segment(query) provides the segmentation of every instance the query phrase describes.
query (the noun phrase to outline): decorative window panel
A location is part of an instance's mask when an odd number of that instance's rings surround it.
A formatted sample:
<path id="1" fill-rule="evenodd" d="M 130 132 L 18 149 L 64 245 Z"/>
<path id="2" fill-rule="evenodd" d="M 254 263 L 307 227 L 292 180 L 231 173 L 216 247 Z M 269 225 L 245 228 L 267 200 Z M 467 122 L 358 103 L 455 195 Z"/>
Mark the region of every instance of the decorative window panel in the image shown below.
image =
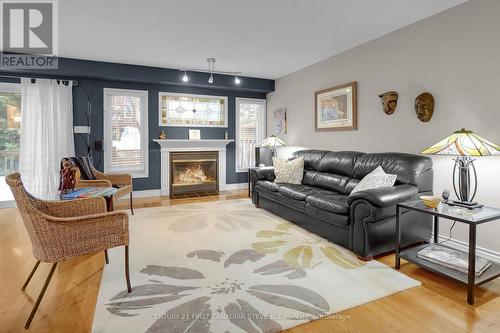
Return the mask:
<path id="1" fill-rule="evenodd" d="M 159 93 L 159 104 L 160 108 L 159 121 L 159 126 L 173 126 L 196 127 L 227 127 L 227 97 L 203 95 L 177 94 L 175 93 Z"/>

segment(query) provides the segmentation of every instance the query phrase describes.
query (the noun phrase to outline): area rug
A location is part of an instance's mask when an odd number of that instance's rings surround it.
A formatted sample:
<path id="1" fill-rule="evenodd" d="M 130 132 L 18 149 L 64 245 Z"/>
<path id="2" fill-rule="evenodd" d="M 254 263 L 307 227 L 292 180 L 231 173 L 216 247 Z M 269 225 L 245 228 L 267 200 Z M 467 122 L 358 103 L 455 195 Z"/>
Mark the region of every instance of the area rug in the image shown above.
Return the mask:
<path id="1" fill-rule="evenodd" d="M 125 291 L 123 247 L 109 250 L 110 263 L 104 267 L 92 332 L 191 332 L 277 332 L 326 316 L 336 318 L 333 314 L 421 284 L 420 283 L 376 261 L 361 262 L 352 253 L 296 226 L 262 209 L 256 209 L 247 199 L 140 209 L 129 220 L 132 294 Z"/>

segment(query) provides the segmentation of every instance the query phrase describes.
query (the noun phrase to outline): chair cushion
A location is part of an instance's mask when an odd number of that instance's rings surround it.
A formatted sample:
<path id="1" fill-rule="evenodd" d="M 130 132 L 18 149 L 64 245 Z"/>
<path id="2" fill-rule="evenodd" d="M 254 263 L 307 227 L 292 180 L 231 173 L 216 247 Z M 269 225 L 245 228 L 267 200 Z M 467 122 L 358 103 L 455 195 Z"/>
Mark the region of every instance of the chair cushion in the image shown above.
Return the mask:
<path id="1" fill-rule="evenodd" d="M 274 192 L 278 192 L 279 186 L 278 184 L 272 181 L 262 180 L 256 182 L 257 185 L 269 191 Z"/>
<path id="2" fill-rule="evenodd" d="M 306 198 L 306 202 L 312 206 L 320 209 L 335 213 L 348 215 L 349 213 L 348 196 L 332 192 L 323 190 L 317 191 L 310 195 Z"/>
<path id="3" fill-rule="evenodd" d="M 315 189 L 315 188 L 300 184 L 280 184 L 278 192 L 282 195 L 291 198 L 295 200 L 305 201 L 308 196 L 314 193 Z"/>

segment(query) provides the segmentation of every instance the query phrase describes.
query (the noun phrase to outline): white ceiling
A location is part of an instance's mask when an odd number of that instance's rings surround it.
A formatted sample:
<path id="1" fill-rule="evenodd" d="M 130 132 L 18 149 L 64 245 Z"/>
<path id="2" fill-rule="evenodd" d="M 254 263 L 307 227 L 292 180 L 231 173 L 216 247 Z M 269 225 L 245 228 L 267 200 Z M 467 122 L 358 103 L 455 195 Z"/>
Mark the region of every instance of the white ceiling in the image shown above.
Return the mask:
<path id="1" fill-rule="evenodd" d="M 215 70 L 241 71 L 243 75 L 274 79 L 393 31 L 466 1 L 460 0 L 208 0 L 59 0 L 59 56 L 66 57 L 173 68 L 194 67 L 207 68 L 206 58 L 213 57 L 217 59 Z"/>

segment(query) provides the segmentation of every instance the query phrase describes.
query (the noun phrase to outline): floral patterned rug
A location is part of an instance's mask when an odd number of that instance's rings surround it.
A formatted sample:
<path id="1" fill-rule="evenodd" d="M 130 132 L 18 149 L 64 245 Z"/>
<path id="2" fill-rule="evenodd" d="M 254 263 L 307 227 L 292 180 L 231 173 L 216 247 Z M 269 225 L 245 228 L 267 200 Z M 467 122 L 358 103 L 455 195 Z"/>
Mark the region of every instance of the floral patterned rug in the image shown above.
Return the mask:
<path id="1" fill-rule="evenodd" d="M 190 332 L 246 332 L 278 332 L 421 284 L 420 283 L 376 261 L 361 262 L 350 252 L 294 225 L 262 209 L 256 209 L 248 199 L 137 209 L 135 216 L 130 216 L 130 250 L 132 294 L 125 291 L 123 247 L 109 250 L 110 264 L 105 266 L 94 319 L 93 332 Z"/>

